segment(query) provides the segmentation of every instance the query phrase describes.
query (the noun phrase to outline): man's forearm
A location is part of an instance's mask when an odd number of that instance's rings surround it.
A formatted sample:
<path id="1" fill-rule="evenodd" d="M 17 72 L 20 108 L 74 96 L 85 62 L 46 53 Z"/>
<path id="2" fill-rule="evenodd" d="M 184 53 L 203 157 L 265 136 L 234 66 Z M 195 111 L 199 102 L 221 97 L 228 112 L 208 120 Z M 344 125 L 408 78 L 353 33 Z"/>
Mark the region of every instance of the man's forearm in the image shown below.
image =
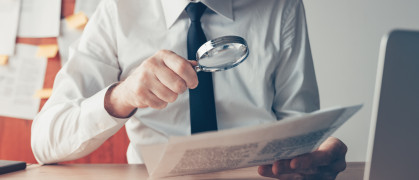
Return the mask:
<path id="1" fill-rule="evenodd" d="M 31 143 L 33 152 L 38 162 L 42 164 L 51 163 L 76 159 L 84 156 L 95 150 L 107 139 L 118 131 L 125 123 L 127 119 L 117 119 L 109 116 L 103 106 L 103 99 L 107 89 L 104 89 L 93 96 L 83 100 L 78 100 L 56 103 L 54 105 L 54 97 L 47 103 L 43 109 L 35 119 L 32 125 L 32 130 Z"/>

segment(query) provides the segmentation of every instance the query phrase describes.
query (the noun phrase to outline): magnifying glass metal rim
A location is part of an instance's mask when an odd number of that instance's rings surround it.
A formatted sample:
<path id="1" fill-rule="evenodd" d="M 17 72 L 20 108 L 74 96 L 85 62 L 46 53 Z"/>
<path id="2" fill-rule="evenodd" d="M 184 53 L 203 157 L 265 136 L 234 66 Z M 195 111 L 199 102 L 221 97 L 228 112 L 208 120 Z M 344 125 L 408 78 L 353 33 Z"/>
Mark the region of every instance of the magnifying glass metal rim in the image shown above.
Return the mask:
<path id="1" fill-rule="evenodd" d="M 248 57 L 249 53 L 249 49 L 246 40 L 241 37 L 237 36 L 224 36 L 208 41 L 201 46 L 198 50 L 196 54 L 196 58 L 198 62 L 198 64 L 195 68 L 196 72 L 204 71 L 207 72 L 213 72 L 225 70 L 235 67 L 241 63 Z M 214 49 L 227 44 L 234 44 L 234 43 L 242 45 L 246 48 L 246 51 L 244 55 L 233 63 L 231 66 L 227 66 L 222 68 L 219 67 L 215 68 L 201 66 L 199 63 L 199 59 L 201 59 Z"/>

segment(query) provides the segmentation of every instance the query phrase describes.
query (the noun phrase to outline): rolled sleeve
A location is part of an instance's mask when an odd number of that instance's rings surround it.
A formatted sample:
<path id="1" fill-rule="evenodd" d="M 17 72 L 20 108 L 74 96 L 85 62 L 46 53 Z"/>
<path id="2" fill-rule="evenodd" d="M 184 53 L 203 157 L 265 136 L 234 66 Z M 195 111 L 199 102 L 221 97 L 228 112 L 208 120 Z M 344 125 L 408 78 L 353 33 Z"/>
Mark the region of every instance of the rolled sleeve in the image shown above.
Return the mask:
<path id="1" fill-rule="evenodd" d="M 289 1 L 291 5 L 284 13 L 284 17 L 281 23 L 282 24 L 281 35 L 281 47 L 279 63 L 277 64 L 275 80 L 274 79 L 275 92 L 273 109 L 278 119 L 318 110 L 320 105 L 319 100 L 319 95 L 310 46 L 308 34 L 304 7 L 301 0 Z"/>
<path id="2" fill-rule="evenodd" d="M 115 27 L 115 10 L 116 6 L 114 0 L 104 0 L 99 6 L 97 10 L 90 20 L 85 29 L 81 38 L 78 43 L 71 46 L 69 60 L 58 73 L 55 80 L 52 95 L 32 123 L 31 142 L 32 149 L 36 159 L 40 164 L 53 163 L 77 159 L 82 157 L 92 152 L 122 127 L 128 119 L 115 118 L 106 111 L 104 104 L 105 95 L 110 86 L 119 81 L 120 69 L 117 58 Z"/>
<path id="3" fill-rule="evenodd" d="M 87 131 L 84 132 L 84 137 L 95 137 L 100 134 L 96 132 L 104 132 L 110 129 L 117 127 L 121 127 L 129 118 L 118 118 L 114 117 L 108 113 L 104 107 L 104 100 L 106 93 L 110 86 L 105 88 L 86 100 L 82 101 L 80 108 L 84 110 L 80 112 L 80 119 L 85 119 L 85 121 L 82 121 L 82 125 Z"/>

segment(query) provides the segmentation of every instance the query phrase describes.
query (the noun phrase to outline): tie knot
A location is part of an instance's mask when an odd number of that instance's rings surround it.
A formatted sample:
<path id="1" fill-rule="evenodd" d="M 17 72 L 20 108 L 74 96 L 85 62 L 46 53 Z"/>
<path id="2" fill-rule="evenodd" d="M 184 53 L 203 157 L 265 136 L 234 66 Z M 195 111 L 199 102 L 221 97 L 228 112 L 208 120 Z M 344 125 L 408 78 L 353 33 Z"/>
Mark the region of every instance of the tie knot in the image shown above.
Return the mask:
<path id="1" fill-rule="evenodd" d="M 192 21 L 200 21 L 201 17 L 203 14 L 206 8 L 207 8 L 203 3 L 199 2 L 200 3 L 189 3 L 189 5 L 185 9 L 187 13 L 191 20 Z"/>

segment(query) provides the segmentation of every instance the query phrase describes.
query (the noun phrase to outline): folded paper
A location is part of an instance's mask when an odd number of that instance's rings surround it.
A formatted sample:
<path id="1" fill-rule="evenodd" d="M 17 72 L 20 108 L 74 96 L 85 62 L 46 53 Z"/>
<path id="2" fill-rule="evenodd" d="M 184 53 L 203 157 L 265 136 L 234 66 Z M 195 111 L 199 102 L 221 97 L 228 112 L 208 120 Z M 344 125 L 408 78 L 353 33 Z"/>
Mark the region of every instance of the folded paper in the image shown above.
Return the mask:
<path id="1" fill-rule="evenodd" d="M 144 159 L 148 172 L 151 177 L 162 177 L 213 172 L 232 169 L 271 164 L 280 159 L 290 159 L 296 156 L 314 151 L 325 140 L 363 106 L 361 104 L 356 106 L 344 107 L 322 110 L 299 116 L 289 118 L 268 124 L 264 124 L 256 126 L 196 134 L 191 136 L 171 137 L 166 143 L 149 145 L 138 145 Z"/>

